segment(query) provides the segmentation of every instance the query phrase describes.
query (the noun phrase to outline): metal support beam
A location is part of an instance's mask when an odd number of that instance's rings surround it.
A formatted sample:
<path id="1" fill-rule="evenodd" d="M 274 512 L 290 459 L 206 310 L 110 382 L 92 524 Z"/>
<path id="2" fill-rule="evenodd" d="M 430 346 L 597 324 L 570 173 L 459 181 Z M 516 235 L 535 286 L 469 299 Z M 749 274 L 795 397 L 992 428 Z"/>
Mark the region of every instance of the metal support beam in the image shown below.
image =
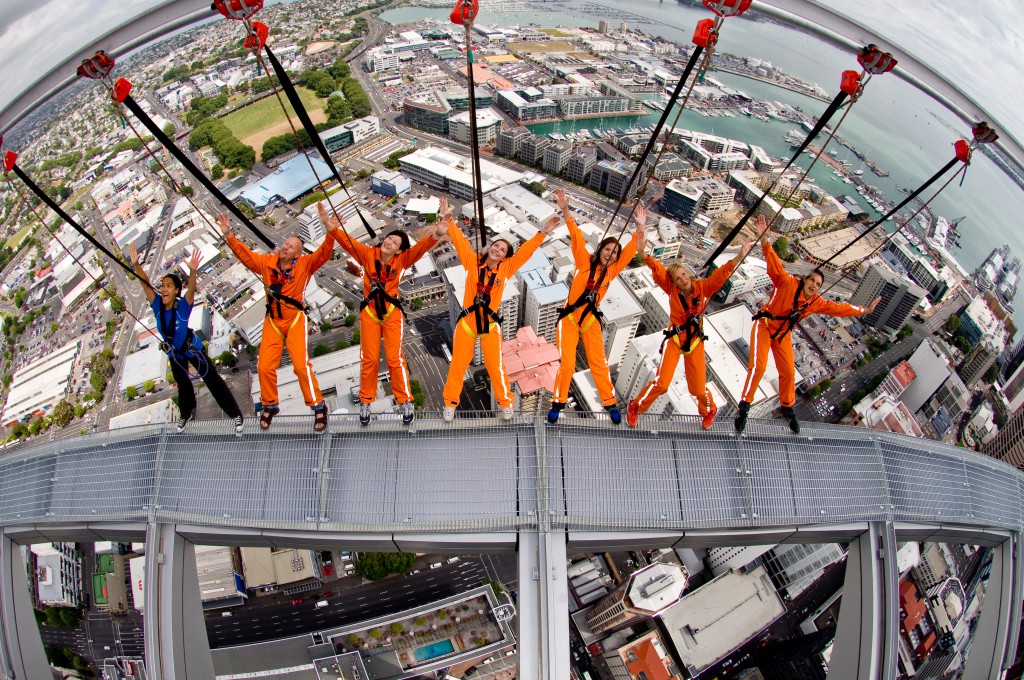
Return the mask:
<path id="1" fill-rule="evenodd" d="M 554 531 L 547 533 L 520 533 L 518 591 L 518 613 L 519 669 L 520 677 L 542 680 L 561 680 L 570 676 L 569 648 L 568 592 L 566 574 L 566 538 L 563 532 Z"/>
<path id="2" fill-rule="evenodd" d="M 1004 659 L 1008 651 L 1013 649 L 1017 639 L 1009 639 L 1013 619 L 1019 619 L 1021 611 L 1020 589 L 1015 582 L 1018 571 L 1017 552 L 1020 534 L 1014 531 L 1002 544 L 992 548 L 992 565 L 978 621 L 962 678 L 966 680 L 997 680 L 1003 676 Z"/>
<path id="3" fill-rule="evenodd" d="M 51 677 L 51 670 L 46 659 L 30 596 L 25 564 L 22 558 L 20 546 L 5 534 L 0 534 L 0 679 L 5 680 L 29 680 L 35 678 Z"/>
<path id="4" fill-rule="evenodd" d="M 865 533 L 850 543 L 841 605 L 833 653 L 828 676 L 829 680 L 872 680 L 897 677 L 896 668 L 898 624 L 898 573 L 895 560 L 897 551 L 893 523 L 870 522 Z"/>
<path id="5" fill-rule="evenodd" d="M 147 673 L 154 680 L 214 680 L 214 672 L 200 596 L 194 545 L 176 532 L 176 525 L 151 523 L 147 532 L 144 634 Z"/>

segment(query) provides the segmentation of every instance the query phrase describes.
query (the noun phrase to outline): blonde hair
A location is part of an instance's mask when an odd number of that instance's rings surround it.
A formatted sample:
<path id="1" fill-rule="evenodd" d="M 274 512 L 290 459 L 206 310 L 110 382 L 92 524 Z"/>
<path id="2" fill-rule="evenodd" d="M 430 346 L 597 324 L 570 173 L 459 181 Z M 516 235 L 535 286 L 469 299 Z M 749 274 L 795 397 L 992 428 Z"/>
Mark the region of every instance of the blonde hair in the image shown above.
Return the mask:
<path id="1" fill-rule="evenodd" d="M 682 261 L 678 261 L 673 263 L 666 268 L 666 271 L 670 279 L 674 279 L 677 274 L 681 272 L 685 272 L 691 280 L 695 280 L 696 276 L 691 267 Z"/>

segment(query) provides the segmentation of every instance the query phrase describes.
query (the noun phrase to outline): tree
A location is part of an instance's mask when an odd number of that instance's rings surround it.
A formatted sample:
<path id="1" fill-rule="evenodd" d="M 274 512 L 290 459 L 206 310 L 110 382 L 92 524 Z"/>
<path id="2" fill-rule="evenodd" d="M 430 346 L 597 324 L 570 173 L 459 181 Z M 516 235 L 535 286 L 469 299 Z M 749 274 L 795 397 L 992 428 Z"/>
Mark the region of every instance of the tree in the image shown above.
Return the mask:
<path id="1" fill-rule="evenodd" d="M 784 236 L 779 236 L 772 245 L 774 249 L 780 258 L 785 259 L 789 256 L 788 246 L 789 244 L 788 238 Z"/>
<path id="2" fill-rule="evenodd" d="M 413 310 L 417 310 L 421 309 L 424 305 L 424 300 L 420 297 L 417 296 L 412 299 L 411 304 Z"/>
<path id="3" fill-rule="evenodd" d="M 349 347 L 349 343 L 343 339 L 338 339 L 340 340 L 336 341 L 334 349 L 339 350 Z"/>
<path id="4" fill-rule="evenodd" d="M 354 314 L 350 314 L 345 317 L 344 324 L 347 327 L 351 327 L 356 323 L 357 318 Z"/>
<path id="5" fill-rule="evenodd" d="M 546 189 L 545 185 L 539 181 L 535 181 L 530 183 L 526 188 L 538 196 L 542 196 Z"/>
<path id="6" fill-rule="evenodd" d="M 40 433 L 43 429 L 43 423 L 42 419 L 38 418 L 30 423 L 28 430 L 30 435 L 34 436 Z"/>
<path id="7" fill-rule="evenodd" d="M 842 401 L 839 405 L 839 411 L 841 417 L 845 417 L 849 412 L 852 409 L 853 403 L 850 399 L 847 399 Z"/>
<path id="8" fill-rule="evenodd" d="M 331 348 L 326 345 L 317 343 L 314 347 L 312 353 L 312 357 L 317 357 L 325 355 L 331 352 Z"/>
<path id="9" fill-rule="evenodd" d="M 355 345 L 359 344 L 360 340 L 360 332 L 357 328 L 352 334 L 350 344 Z"/>
<path id="10" fill-rule="evenodd" d="M 162 129 L 163 133 L 168 137 L 173 137 L 176 132 L 176 128 L 173 124 L 168 122 Z"/>
<path id="11" fill-rule="evenodd" d="M 998 376 L 999 374 L 999 368 L 997 364 L 992 364 L 986 371 L 982 379 L 986 384 L 993 384 Z"/>
<path id="12" fill-rule="evenodd" d="M 144 391 L 148 393 L 152 392 L 155 388 L 155 384 L 153 380 L 146 380 L 143 386 Z"/>
<path id="13" fill-rule="evenodd" d="M 909 324 L 905 324 L 898 333 L 898 340 L 904 340 L 909 337 L 913 334 L 913 328 Z"/>
<path id="14" fill-rule="evenodd" d="M 380 629 L 374 628 L 369 631 L 368 635 L 372 638 L 378 640 L 382 638 L 383 634 Z"/>
<path id="15" fill-rule="evenodd" d="M 138 396 L 138 390 L 133 386 L 128 386 L 125 391 L 125 395 L 128 400 L 132 400 Z"/>
<path id="16" fill-rule="evenodd" d="M 358 572 L 367 580 L 379 580 L 392 573 L 403 573 L 412 567 L 415 561 L 415 555 L 411 553 L 388 553 L 362 552 L 357 565 Z"/>
<path id="17" fill-rule="evenodd" d="M 74 407 L 74 416 L 77 418 L 81 418 L 85 413 L 85 407 L 79 404 Z"/>
<path id="18" fill-rule="evenodd" d="M 390 625 L 390 630 L 393 635 L 399 635 L 405 630 L 401 623 L 395 622 Z"/>
<path id="19" fill-rule="evenodd" d="M 219 355 L 216 360 L 222 366 L 228 367 L 232 367 L 236 365 L 236 358 L 230 351 L 226 350 Z"/>
<path id="20" fill-rule="evenodd" d="M 222 165 L 218 163 L 214 165 L 211 169 L 211 179 L 216 180 L 221 179 L 224 175 L 224 170 Z"/>
<path id="21" fill-rule="evenodd" d="M 53 422 L 59 427 L 63 427 L 70 423 L 75 414 L 74 406 L 69 402 L 65 400 L 61 400 L 55 407 L 53 413 Z"/>
<path id="22" fill-rule="evenodd" d="M 947 332 L 954 335 L 959 333 L 961 329 L 961 325 L 960 318 L 955 315 L 951 315 L 945 324 L 945 328 Z"/>
<path id="23" fill-rule="evenodd" d="M 353 633 L 347 637 L 347 642 L 353 647 L 358 645 L 361 640 L 359 636 Z"/>
<path id="24" fill-rule="evenodd" d="M 413 397 L 414 404 L 417 408 L 421 408 L 425 402 L 425 396 L 422 390 L 421 384 L 416 380 L 410 380 L 410 391 Z"/>
<path id="25" fill-rule="evenodd" d="M 59 617 L 65 628 L 72 628 L 77 627 L 81 619 L 81 613 L 79 609 L 68 607 L 59 608 Z"/>

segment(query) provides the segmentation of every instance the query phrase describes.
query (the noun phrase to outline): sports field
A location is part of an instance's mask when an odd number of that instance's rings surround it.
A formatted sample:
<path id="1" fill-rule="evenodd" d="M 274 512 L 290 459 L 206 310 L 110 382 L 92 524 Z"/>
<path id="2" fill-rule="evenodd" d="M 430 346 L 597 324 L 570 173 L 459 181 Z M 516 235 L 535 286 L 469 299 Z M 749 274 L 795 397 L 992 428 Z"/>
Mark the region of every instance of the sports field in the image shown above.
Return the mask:
<path id="1" fill-rule="evenodd" d="M 9 237 L 5 243 L 4 246 L 10 248 L 15 251 L 21 243 L 29 234 L 34 226 L 33 223 L 28 223 L 17 232 Z"/>
<path id="2" fill-rule="evenodd" d="M 232 113 L 222 119 L 225 124 L 239 140 L 244 140 L 258 134 L 269 128 L 283 124 L 286 132 L 288 130 L 286 119 L 277 98 L 272 94 L 257 102 Z M 297 91 L 304 106 L 315 123 L 322 116 L 321 120 L 325 120 L 325 114 L 318 116 L 314 115 L 313 111 L 322 111 L 325 106 L 324 100 L 318 98 L 314 92 L 304 87 L 297 87 Z M 294 118 L 294 112 L 282 91 L 281 96 L 288 108 L 289 116 Z"/>
<path id="3" fill-rule="evenodd" d="M 565 52 L 572 51 L 574 48 L 568 42 L 554 40 L 543 42 L 530 42 L 508 43 L 504 47 L 510 52 L 534 53 Z"/>

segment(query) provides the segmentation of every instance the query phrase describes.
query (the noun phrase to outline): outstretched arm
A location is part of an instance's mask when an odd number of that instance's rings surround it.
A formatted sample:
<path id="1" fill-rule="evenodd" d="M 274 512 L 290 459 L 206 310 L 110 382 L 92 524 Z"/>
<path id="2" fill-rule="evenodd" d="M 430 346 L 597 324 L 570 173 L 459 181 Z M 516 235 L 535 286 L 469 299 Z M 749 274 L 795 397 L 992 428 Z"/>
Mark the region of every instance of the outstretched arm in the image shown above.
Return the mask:
<path id="1" fill-rule="evenodd" d="M 195 292 L 196 288 L 196 273 L 200 262 L 201 254 L 199 249 L 196 249 L 192 255 L 187 261 L 187 265 L 189 273 L 185 295 L 186 300 L 190 306 L 194 305 Z"/>
<path id="2" fill-rule="evenodd" d="M 134 271 L 141 283 L 148 302 L 152 303 L 155 298 L 156 293 L 147 274 L 140 265 L 140 261 L 136 246 L 134 243 L 130 246 L 129 253 Z"/>
<path id="3" fill-rule="evenodd" d="M 264 267 L 260 257 L 234 236 L 228 217 L 226 213 L 221 213 L 217 218 L 218 224 L 228 246 L 239 260 L 248 268 L 260 277 L 264 277 Z"/>

